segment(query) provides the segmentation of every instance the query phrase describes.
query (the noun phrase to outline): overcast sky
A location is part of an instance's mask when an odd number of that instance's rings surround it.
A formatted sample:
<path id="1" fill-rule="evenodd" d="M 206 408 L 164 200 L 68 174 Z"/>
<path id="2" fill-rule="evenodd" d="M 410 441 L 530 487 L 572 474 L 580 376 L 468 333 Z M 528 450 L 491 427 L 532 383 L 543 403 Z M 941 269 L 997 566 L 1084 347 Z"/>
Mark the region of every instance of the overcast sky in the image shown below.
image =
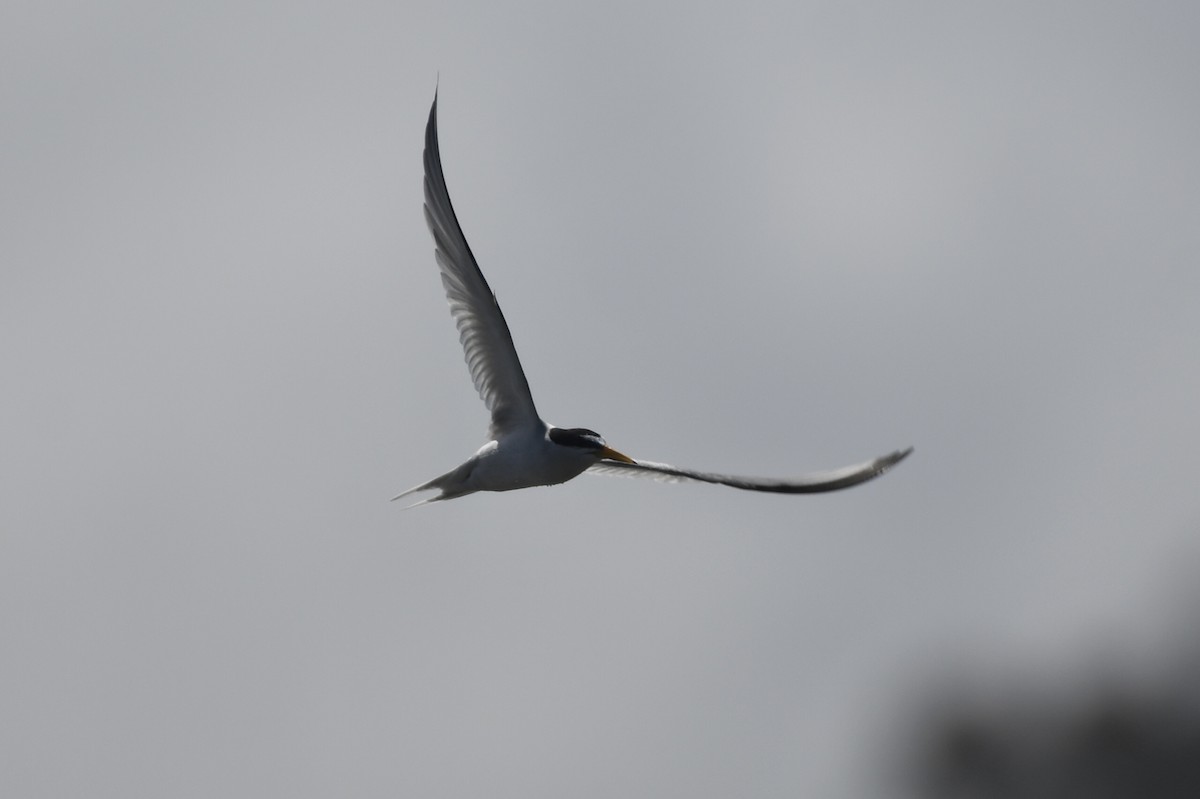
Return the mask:
<path id="1" fill-rule="evenodd" d="M 935 675 L 975 669 L 1084 673 L 1100 656 L 1150 670 L 1168 654 L 1173 609 L 1200 559 L 1200 92 L 1200 6 L 1194 3 L 623 3 L 403 3 L 20 3 L 0 11 L 0 398 L 0 793 L 6 796 L 571 797 L 888 796 L 874 769 L 886 735 Z M 459 464 L 482 443 L 488 418 L 467 376 L 421 214 L 421 137 L 439 74 L 442 159 L 459 218 L 506 314 L 541 412 L 553 423 L 593 428 L 631 456 L 723 471 L 779 476 L 854 463 L 911 444 L 915 455 L 883 479 L 836 495 L 787 497 L 587 475 L 557 488 L 475 496 L 405 512 L 388 497 Z"/>

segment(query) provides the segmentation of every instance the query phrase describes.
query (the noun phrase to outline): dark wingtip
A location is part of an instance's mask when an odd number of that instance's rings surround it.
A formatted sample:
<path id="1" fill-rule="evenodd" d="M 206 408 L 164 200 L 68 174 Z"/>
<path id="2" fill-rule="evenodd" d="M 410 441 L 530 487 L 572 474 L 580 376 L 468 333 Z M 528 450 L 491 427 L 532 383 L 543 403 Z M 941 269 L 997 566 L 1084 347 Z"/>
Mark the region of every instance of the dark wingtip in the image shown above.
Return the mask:
<path id="1" fill-rule="evenodd" d="M 905 449 L 896 451 L 880 459 L 880 467 L 884 470 L 890 469 L 908 457 L 914 451 L 914 447 L 911 446 Z"/>
<path id="2" fill-rule="evenodd" d="M 426 160 L 426 173 L 429 174 L 429 159 L 431 155 L 437 153 L 438 149 L 437 142 L 437 112 L 438 90 L 435 85 L 435 95 L 430 110 L 425 133 L 425 151 L 424 156 Z"/>

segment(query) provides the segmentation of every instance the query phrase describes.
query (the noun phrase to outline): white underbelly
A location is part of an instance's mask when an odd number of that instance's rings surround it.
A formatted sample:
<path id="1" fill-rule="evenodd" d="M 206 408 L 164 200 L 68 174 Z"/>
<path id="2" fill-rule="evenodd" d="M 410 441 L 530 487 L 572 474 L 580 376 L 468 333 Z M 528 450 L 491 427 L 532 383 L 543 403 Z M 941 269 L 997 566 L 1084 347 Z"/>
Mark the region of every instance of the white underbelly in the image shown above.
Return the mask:
<path id="1" fill-rule="evenodd" d="M 490 442 L 475 455 L 476 463 L 469 479 L 472 489 L 482 491 L 502 491 L 561 483 L 576 477 L 588 468 L 596 459 L 588 452 L 559 446 L 548 441 L 542 436 L 535 438 L 530 436 Z"/>

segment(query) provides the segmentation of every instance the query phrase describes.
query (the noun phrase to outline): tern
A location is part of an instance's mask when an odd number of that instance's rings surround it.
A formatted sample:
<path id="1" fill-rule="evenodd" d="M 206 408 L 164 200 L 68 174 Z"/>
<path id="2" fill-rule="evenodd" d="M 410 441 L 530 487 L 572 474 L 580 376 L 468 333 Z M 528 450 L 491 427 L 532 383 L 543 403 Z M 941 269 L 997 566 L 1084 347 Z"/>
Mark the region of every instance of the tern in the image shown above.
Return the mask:
<path id="1" fill-rule="evenodd" d="M 396 500 L 416 492 L 437 490 L 441 493 L 407 507 L 465 496 L 480 491 L 502 491 L 563 483 L 586 471 L 629 476 L 644 476 L 672 482 L 693 481 L 725 485 L 745 490 L 791 494 L 827 492 L 851 487 L 882 475 L 910 454 L 911 447 L 853 466 L 786 479 L 744 477 L 704 472 L 633 458 L 609 447 L 599 434 L 585 427 L 565 428 L 548 424 L 539 417 L 506 320 L 469 246 L 452 205 L 441 165 L 437 127 L 437 94 L 436 90 L 426 127 L 424 157 L 424 215 L 435 242 L 435 257 L 473 383 L 491 415 L 489 441 L 464 463 L 446 473 L 395 496 Z"/>

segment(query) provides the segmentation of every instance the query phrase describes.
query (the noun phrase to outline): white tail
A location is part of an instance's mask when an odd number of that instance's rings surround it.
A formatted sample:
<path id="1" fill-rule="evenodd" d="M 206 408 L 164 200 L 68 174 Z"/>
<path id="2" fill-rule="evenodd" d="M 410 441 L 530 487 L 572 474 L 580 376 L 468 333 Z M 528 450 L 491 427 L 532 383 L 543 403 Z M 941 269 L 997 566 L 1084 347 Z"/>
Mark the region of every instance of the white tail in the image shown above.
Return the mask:
<path id="1" fill-rule="evenodd" d="M 435 487 L 429 483 L 425 483 L 406 490 L 391 498 L 391 501 L 394 501 L 414 493 L 422 490 L 431 489 Z"/>
<path id="2" fill-rule="evenodd" d="M 394 501 L 419 491 L 430 490 L 437 488 L 435 484 L 439 478 L 435 478 L 435 480 L 412 487 L 393 497 L 390 501 Z M 404 507 L 402 510 L 406 510 L 438 500 L 443 497 L 437 496 L 425 499 Z"/>
<path id="3" fill-rule="evenodd" d="M 393 497 L 392 502 L 416 492 L 436 489 L 442 491 L 439 495 L 425 499 L 403 508 L 405 510 L 432 502 L 459 497 L 467 494 L 474 493 L 475 489 L 462 490 L 461 486 L 465 477 L 475 465 L 473 459 L 446 473 L 424 483 L 413 487 Z M 453 487 L 447 490 L 447 484 Z"/>

